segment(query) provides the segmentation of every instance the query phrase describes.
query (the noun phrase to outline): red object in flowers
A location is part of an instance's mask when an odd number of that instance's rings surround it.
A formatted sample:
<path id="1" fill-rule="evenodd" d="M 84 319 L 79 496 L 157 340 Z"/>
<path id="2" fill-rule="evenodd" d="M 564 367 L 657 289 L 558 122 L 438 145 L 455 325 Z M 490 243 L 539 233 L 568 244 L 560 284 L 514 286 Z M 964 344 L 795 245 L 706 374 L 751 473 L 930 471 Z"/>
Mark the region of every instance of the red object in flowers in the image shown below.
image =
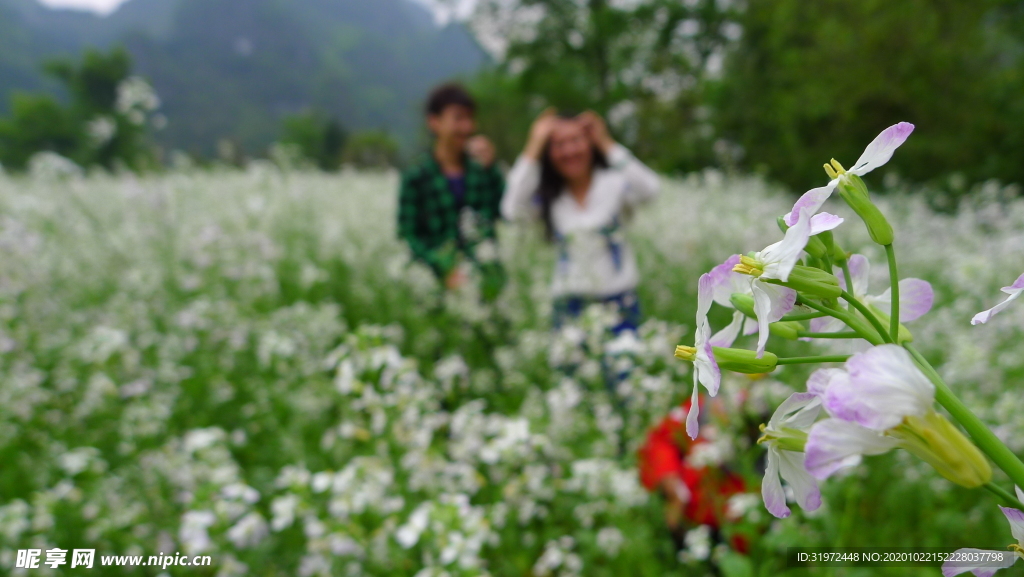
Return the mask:
<path id="1" fill-rule="evenodd" d="M 685 418 L 691 405 L 688 399 L 681 407 L 675 409 L 649 433 L 647 441 L 639 452 L 640 481 L 648 490 L 657 491 L 672 477 L 679 478 L 689 491 L 691 497 L 682 507 L 683 518 L 695 525 L 707 525 L 717 530 L 725 521 L 726 506 L 730 496 L 747 491 L 743 479 L 734 473 L 715 467 L 693 466 L 685 459 L 695 447 L 708 442 L 699 436 L 697 440 L 690 440 L 685 431 Z M 736 537 L 732 544 L 737 551 L 745 552 L 747 548 L 745 540 Z M 705 405 L 701 402 L 702 415 Z"/>

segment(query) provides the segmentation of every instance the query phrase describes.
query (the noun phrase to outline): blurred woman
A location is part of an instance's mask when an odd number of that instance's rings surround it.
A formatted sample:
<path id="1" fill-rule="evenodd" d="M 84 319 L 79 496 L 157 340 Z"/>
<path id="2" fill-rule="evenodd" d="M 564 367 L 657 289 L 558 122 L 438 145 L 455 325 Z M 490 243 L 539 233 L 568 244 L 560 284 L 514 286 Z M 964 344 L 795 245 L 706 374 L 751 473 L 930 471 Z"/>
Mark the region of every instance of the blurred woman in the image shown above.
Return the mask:
<path id="1" fill-rule="evenodd" d="M 636 327 L 641 319 L 635 291 L 639 278 L 635 256 L 623 235 L 623 227 L 633 207 L 653 198 L 659 190 L 659 177 L 610 137 L 603 119 L 591 111 L 575 117 L 556 116 L 550 109 L 535 120 L 527 144 L 508 175 L 506 189 L 501 205 L 502 215 L 509 220 L 539 219 L 543 223 L 547 238 L 558 248 L 558 260 L 552 284 L 556 327 L 577 316 L 591 303 L 604 303 L 614 306 L 620 314 L 619 323 L 612 329 L 616 334 Z"/>

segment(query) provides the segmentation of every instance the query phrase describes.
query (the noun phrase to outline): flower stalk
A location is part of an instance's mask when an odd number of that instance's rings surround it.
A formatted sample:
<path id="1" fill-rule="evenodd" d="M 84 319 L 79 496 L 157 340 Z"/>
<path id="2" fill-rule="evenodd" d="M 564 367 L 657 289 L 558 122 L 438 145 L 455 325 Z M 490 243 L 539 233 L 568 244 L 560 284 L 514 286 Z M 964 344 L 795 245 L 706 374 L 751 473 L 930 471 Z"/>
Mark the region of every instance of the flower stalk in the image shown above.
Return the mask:
<path id="1" fill-rule="evenodd" d="M 900 342 L 899 333 L 900 317 L 899 304 L 900 300 L 899 291 L 899 275 L 894 248 L 892 244 L 887 244 L 885 248 L 888 264 L 890 280 L 891 296 L 890 329 L 890 336 L 893 342 Z"/>

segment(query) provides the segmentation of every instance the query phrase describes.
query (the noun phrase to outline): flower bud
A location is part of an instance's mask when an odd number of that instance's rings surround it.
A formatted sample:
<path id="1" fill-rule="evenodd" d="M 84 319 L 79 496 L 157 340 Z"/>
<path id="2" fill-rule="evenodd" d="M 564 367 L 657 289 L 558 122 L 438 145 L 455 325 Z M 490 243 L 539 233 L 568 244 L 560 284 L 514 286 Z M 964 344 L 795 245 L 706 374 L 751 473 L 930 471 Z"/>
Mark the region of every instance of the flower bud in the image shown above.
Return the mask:
<path id="1" fill-rule="evenodd" d="M 756 351 L 741 349 L 713 347 L 715 359 L 720 369 L 747 374 L 760 374 L 773 372 L 776 368 L 778 359 L 776 355 L 766 351 L 761 358 L 757 358 Z"/>
<path id="2" fill-rule="evenodd" d="M 852 174 L 846 174 L 840 180 L 838 187 L 838 192 L 843 199 L 864 222 L 873 241 L 883 246 L 892 244 L 894 237 L 893 229 L 879 209 L 871 201 L 862 178 Z"/>
<path id="3" fill-rule="evenodd" d="M 899 426 L 889 430 L 887 434 L 899 440 L 901 447 L 933 466 L 939 474 L 954 483 L 969 488 L 981 487 L 992 479 L 992 469 L 985 457 L 975 445 L 959 430 L 940 414 L 932 411 L 922 417 L 918 416 L 907 416 Z"/>
<path id="4" fill-rule="evenodd" d="M 792 270 L 787 281 L 783 282 L 773 279 L 765 281 L 791 288 L 803 294 L 824 299 L 837 298 L 842 294 L 842 290 L 835 275 L 817 268 L 796 265 Z"/>
<path id="5" fill-rule="evenodd" d="M 831 252 L 832 259 L 834 263 L 838 266 L 845 264 L 848 260 L 850 253 L 848 253 L 844 250 L 836 243 L 833 241 Z"/>
<path id="6" fill-rule="evenodd" d="M 730 301 L 734 308 L 742 313 L 749 318 L 756 319 L 755 306 L 755 301 L 751 295 L 740 293 L 733 293 L 730 298 Z"/>
<path id="7" fill-rule="evenodd" d="M 769 328 L 771 334 L 789 340 L 797 340 L 800 338 L 800 334 L 805 328 L 802 323 L 794 321 L 779 321 L 781 322 L 770 323 Z"/>

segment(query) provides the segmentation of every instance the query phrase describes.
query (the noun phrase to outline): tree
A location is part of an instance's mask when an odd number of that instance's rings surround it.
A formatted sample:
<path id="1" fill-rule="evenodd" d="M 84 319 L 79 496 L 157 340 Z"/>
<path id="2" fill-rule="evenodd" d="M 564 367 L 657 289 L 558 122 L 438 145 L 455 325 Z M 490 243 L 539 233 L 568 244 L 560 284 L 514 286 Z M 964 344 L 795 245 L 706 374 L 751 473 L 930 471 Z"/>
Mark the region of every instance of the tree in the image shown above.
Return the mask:
<path id="1" fill-rule="evenodd" d="M 885 127 L 902 120 L 917 124 L 917 132 L 890 165 L 912 180 L 923 181 L 958 172 L 973 180 L 993 177 L 1024 182 L 1022 123 L 1011 111 L 1022 112 L 1020 61 L 1020 28 L 1015 43 L 1002 31 L 995 11 L 1000 4 L 1020 8 L 1020 2 L 932 0 L 824 0 L 816 3 L 799 0 L 751 0 L 742 16 L 743 37 L 730 54 L 715 108 L 719 133 L 746 149 L 746 165 L 802 191 L 826 181 L 821 165 L 834 157 L 845 163 L 854 162 L 864 144 Z"/>
<path id="2" fill-rule="evenodd" d="M 306 112 L 301 114 L 285 117 L 283 121 L 281 143 L 295 145 L 303 157 L 312 162 L 322 170 L 331 171 L 337 170 L 340 166 L 346 138 L 346 134 L 337 120 L 326 116 L 318 112 Z"/>
<path id="3" fill-rule="evenodd" d="M 531 116 L 549 104 L 568 111 L 593 109 L 607 116 L 618 137 L 657 167 L 668 170 L 697 168 L 707 162 L 711 153 L 712 137 L 701 102 L 707 79 L 715 77 L 727 42 L 738 35 L 734 9 L 725 2 L 713 0 L 639 0 L 628 4 L 606 0 L 485 0 L 474 15 L 473 24 L 481 38 L 493 37 L 499 30 L 507 42 L 491 48 L 503 58 L 502 66 L 482 78 L 476 88 L 485 94 L 501 88 L 526 99 L 529 106 L 515 105 Z M 481 107 L 481 124 L 492 122 L 489 109 Z M 515 123 L 520 137 L 525 135 L 524 122 Z"/>
<path id="4" fill-rule="evenodd" d="M 0 121 L 0 163 L 16 169 L 23 169 L 33 154 L 43 151 L 52 151 L 67 157 L 84 166 L 99 165 L 109 169 L 121 165 L 138 170 L 154 164 L 152 152 L 146 140 L 146 125 L 150 115 L 159 105 L 159 100 L 146 82 L 140 78 L 131 76 L 131 60 L 124 48 L 115 48 L 107 53 L 87 49 L 79 63 L 66 60 L 48 62 L 43 70 L 61 82 L 68 95 L 69 105 L 63 106 L 47 95 L 15 95 L 10 118 Z"/>

